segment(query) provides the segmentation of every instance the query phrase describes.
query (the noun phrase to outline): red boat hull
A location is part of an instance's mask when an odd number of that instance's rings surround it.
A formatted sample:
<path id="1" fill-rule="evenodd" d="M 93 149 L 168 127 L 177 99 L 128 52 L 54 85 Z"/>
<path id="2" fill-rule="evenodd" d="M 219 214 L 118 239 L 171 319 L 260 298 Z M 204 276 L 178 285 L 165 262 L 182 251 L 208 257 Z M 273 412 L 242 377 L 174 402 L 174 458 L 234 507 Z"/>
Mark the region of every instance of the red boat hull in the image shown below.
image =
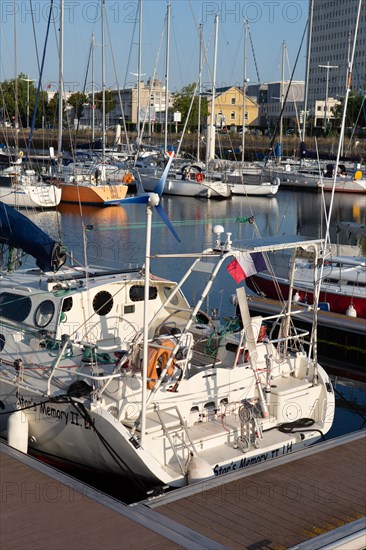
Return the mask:
<path id="1" fill-rule="evenodd" d="M 320 297 L 318 301 L 328 303 L 330 311 L 345 315 L 350 305 L 352 304 L 357 313 L 357 317 L 366 319 L 366 298 L 359 297 L 355 297 L 327 291 L 328 292 L 320 292 Z M 265 278 L 258 273 L 246 279 L 247 286 L 252 290 L 257 293 L 258 289 L 268 297 L 279 300 L 278 285 L 285 301 L 288 297 L 289 285 L 280 282 L 275 286 L 272 279 Z M 313 304 L 313 292 L 296 287 L 295 286 L 294 295 L 297 291 L 299 295 L 299 302 Z"/>

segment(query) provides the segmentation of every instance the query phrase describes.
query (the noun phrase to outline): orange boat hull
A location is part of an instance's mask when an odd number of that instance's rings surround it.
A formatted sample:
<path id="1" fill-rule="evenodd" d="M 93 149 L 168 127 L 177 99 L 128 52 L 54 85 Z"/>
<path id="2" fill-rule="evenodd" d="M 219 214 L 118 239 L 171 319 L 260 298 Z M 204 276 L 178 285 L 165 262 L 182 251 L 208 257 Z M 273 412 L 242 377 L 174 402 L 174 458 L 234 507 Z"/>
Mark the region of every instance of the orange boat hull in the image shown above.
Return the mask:
<path id="1" fill-rule="evenodd" d="M 102 206 L 107 201 L 124 199 L 128 190 L 128 186 L 123 184 L 99 185 L 86 185 L 71 183 L 66 183 L 60 182 L 59 185 L 62 190 L 61 202 L 96 205 Z"/>

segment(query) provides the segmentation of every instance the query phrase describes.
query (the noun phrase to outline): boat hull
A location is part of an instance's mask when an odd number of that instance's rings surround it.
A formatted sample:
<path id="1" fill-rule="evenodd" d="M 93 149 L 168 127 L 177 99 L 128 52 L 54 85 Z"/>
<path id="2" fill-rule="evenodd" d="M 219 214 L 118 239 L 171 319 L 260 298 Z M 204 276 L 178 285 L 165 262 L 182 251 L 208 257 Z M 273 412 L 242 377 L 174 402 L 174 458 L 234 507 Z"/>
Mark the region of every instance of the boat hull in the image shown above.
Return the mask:
<path id="1" fill-rule="evenodd" d="M 117 201 L 125 198 L 128 190 L 128 186 L 123 184 L 97 185 L 87 185 L 71 183 L 64 183 L 60 182 L 60 187 L 62 191 L 62 196 L 61 203 L 73 203 L 102 206 L 111 201 L 115 200 Z"/>
<path id="2" fill-rule="evenodd" d="M 155 432 L 148 440 L 145 446 L 132 436 L 131 431 L 102 407 L 79 406 L 80 400 L 73 401 L 65 395 L 55 399 L 49 399 L 44 395 L 18 387 L 3 380 L 1 384 L 1 397 L 6 411 L 15 411 L 17 407 L 25 409 L 29 430 L 29 451 L 46 456 L 48 460 L 60 461 L 72 464 L 77 467 L 85 468 L 113 474 L 130 479 L 137 478 L 149 488 L 160 484 L 178 487 L 187 485 L 187 475 L 176 467 L 172 468 L 159 462 L 152 452 L 148 450 L 151 445 L 158 445 L 162 438 L 162 432 Z M 271 427 L 268 431 L 268 439 L 244 451 L 233 444 L 232 436 L 226 435 L 220 419 L 221 433 L 218 444 L 222 448 L 223 439 L 227 439 L 226 447 L 231 451 L 230 455 L 223 452 L 221 456 L 215 452 L 215 447 L 209 446 L 204 455 L 206 460 L 211 456 L 217 458 L 209 464 L 212 470 L 212 478 L 297 451 L 317 441 L 321 437 L 317 423 L 312 430 L 298 431 L 285 436 Z M 0 435 L 4 438 L 8 437 L 6 415 L 0 416 Z M 324 414 L 333 415 L 333 405 L 328 402 Z M 279 406 L 290 408 L 291 396 L 286 396 L 286 402 Z M 293 402 L 295 407 L 299 407 L 299 400 Z M 170 452 L 167 441 L 166 443 L 165 452 Z M 209 431 L 211 422 L 207 420 L 206 424 Z M 203 425 L 199 422 L 200 431 Z"/>
<path id="3" fill-rule="evenodd" d="M 57 185 L 21 185 L 13 187 L 0 187 L 0 200 L 7 205 L 17 208 L 41 208 L 43 209 L 56 207 L 61 202 L 62 192 Z"/>
<path id="4" fill-rule="evenodd" d="M 320 291 L 319 301 L 329 304 L 329 311 L 345 315 L 351 303 L 357 312 L 357 316 L 366 319 L 366 298 L 336 293 L 329 291 Z M 273 299 L 278 299 L 278 286 L 284 299 L 288 300 L 289 288 L 288 283 L 277 280 L 275 285 L 273 280 L 263 274 L 257 274 L 248 278 L 246 282 L 249 288 L 255 292 L 259 289 L 265 295 Z M 295 287 L 299 295 L 298 301 L 302 303 L 306 303 L 310 305 L 313 303 L 313 294 L 311 290 L 301 285 L 301 281 L 296 281 Z"/>
<path id="5" fill-rule="evenodd" d="M 334 191 L 344 193 L 361 194 L 366 195 L 366 179 L 359 180 L 355 179 L 347 179 L 337 178 L 334 188 Z M 327 181 L 324 177 L 322 187 L 325 192 L 333 192 L 333 180 Z"/>
<path id="6" fill-rule="evenodd" d="M 231 189 L 233 195 L 259 196 L 273 196 L 277 193 L 279 189 L 279 185 L 274 185 L 270 183 L 256 184 L 245 184 L 237 183 L 235 184 L 230 184 Z"/>
<path id="7" fill-rule="evenodd" d="M 232 193 L 230 186 L 228 184 L 219 182 L 212 182 L 205 180 L 198 182 L 196 180 L 167 178 L 163 193 L 168 195 L 172 195 L 192 197 L 218 199 L 225 199 L 230 197 Z M 142 175 L 141 176 L 142 183 L 145 191 L 153 192 L 160 178 Z"/>

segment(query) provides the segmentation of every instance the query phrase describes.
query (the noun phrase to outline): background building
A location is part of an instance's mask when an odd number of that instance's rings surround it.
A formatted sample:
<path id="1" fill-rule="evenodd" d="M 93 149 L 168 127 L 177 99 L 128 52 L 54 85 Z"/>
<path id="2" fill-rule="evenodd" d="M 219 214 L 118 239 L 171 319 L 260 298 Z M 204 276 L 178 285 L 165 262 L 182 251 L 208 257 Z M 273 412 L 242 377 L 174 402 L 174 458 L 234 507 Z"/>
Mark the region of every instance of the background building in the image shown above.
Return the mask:
<path id="1" fill-rule="evenodd" d="M 215 104 L 215 118 L 214 123 L 217 128 L 229 128 L 233 126 L 240 129 L 244 124 L 248 126 L 256 126 L 259 124 L 258 113 L 258 105 L 256 101 L 247 96 L 245 102 L 245 118 L 243 118 L 243 91 L 234 86 L 216 89 Z M 211 96 L 207 96 L 208 104 L 208 110 L 209 114 L 208 119 L 208 124 L 210 124 L 211 112 L 211 106 L 212 100 Z"/>
<path id="2" fill-rule="evenodd" d="M 359 0 L 313 0 L 313 20 L 311 38 L 309 88 L 309 96 L 308 109 L 315 118 L 315 100 L 322 100 L 326 102 L 327 97 L 336 100 L 345 96 L 346 87 L 347 67 L 353 44 Z M 366 2 L 363 1 L 356 45 L 352 82 L 352 89 L 365 94 L 366 78 Z M 312 3 L 310 1 L 310 11 Z M 330 109 L 327 110 L 330 115 Z"/>
<path id="3" fill-rule="evenodd" d="M 160 80 L 153 80 L 149 79 L 146 83 L 140 80 L 140 124 L 145 123 L 146 129 L 153 130 L 153 124 L 165 122 L 165 87 Z M 115 108 L 106 115 L 107 122 L 107 126 L 114 126 L 121 122 L 122 112 L 122 108 L 126 123 L 137 124 L 138 102 L 138 86 L 137 83 L 133 87 L 121 89 L 112 90 L 115 103 Z M 92 94 L 89 92 L 90 101 L 90 105 L 85 106 L 82 121 L 82 125 L 90 127 L 92 114 Z M 101 126 L 102 121 L 101 118 L 102 114 L 99 109 L 95 109 L 95 127 Z M 173 97 L 169 92 L 168 96 L 169 108 L 173 106 Z"/>
<path id="4" fill-rule="evenodd" d="M 291 86 L 289 81 L 280 81 L 263 84 L 252 84 L 247 86 L 247 94 L 255 100 L 259 106 L 259 125 L 265 130 L 276 125 L 279 119 L 282 107 L 282 101 L 287 97 L 283 112 L 283 129 L 296 128 L 301 124 L 301 115 L 303 110 L 304 100 L 304 81 L 292 81 Z"/>

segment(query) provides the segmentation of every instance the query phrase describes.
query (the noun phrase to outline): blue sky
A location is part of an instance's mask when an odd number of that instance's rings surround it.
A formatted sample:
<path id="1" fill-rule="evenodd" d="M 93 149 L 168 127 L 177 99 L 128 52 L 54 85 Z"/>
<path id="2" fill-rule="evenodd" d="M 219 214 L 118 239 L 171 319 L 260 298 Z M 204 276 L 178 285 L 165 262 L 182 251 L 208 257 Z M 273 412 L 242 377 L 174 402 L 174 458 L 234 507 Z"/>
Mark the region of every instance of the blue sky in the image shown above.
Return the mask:
<path id="1" fill-rule="evenodd" d="M 249 40 L 247 47 L 247 76 L 252 83 L 259 82 L 254 60 L 255 56 L 260 82 L 281 80 L 281 45 L 285 40 L 287 53 L 285 75 L 288 79 L 296 58 L 308 17 L 308 0 L 251 0 L 247 1 L 171 0 L 170 67 L 169 75 L 170 89 L 176 91 L 198 79 L 198 65 L 199 49 L 198 26 L 202 22 L 208 62 L 202 73 L 203 82 L 211 83 L 212 77 L 215 14 L 219 16 L 217 86 L 242 85 L 244 44 L 243 21 L 247 17 L 254 54 Z M 101 47 L 100 0 L 64 0 L 65 8 L 64 29 L 64 78 L 66 89 L 72 91 L 82 89 L 85 78 L 91 83 L 91 73 L 86 77 L 87 62 L 92 33 L 95 33 L 95 81 L 101 84 Z M 138 71 L 138 0 L 105 0 L 106 23 L 105 32 L 106 85 L 113 88 L 115 83 L 131 85 L 137 78 L 131 74 Z M 40 60 L 43 52 L 50 0 L 16 0 L 17 14 L 16 18 L 17 72 L 23 72 L 33 79 L 38 79 L 37 49 Z M 165 34 L 166 0 L 142 0 L 142 66 L 143 80 L 153 75 L 155 66 L 157 78 L 164 79 L 165 69 Z M 14 0 L 0 0 L 1 36 L 0 80 L 14 77 Z M 50 83 L 52 88 L 56 88 L 58 79 L 58 53 L 57 48 L 59 0 L 54 0 L 55 21 L 51 23 L 43 73 L 43 84 Z M 307 43 L 305 39 L 294 78 L 303 81 Z M 37 31 L 34 39 L 33 25 Z"/>

